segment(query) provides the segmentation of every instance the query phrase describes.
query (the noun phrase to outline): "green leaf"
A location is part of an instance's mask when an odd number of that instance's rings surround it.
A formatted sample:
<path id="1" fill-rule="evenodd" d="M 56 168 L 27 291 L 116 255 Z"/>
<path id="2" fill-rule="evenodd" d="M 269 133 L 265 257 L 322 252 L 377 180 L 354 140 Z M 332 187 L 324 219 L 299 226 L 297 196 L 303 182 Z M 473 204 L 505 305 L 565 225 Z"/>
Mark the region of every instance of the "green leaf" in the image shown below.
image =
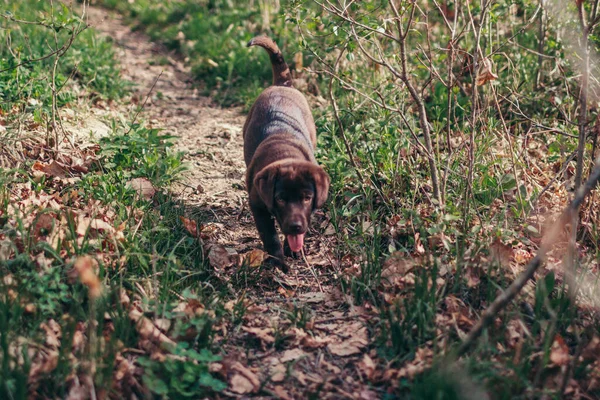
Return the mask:
<path id="1" fill-rule="evenodd" d="M 168 387 L 165 382 L 155 376 L 151 373 L 143 375 L 143 381 L 147 388 L 156 394 L 161 395 L 167 395 L 169 391 Z"/>

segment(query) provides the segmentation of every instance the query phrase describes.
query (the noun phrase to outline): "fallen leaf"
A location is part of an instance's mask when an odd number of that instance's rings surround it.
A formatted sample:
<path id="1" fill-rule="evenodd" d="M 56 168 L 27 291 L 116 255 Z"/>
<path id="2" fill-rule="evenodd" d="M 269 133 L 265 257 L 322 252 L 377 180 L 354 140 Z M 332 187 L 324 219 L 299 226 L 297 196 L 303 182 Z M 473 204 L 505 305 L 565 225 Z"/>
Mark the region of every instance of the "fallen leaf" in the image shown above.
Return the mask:
<path id="1" fill-rule="evenodd" d="M 42 236 L 46 236 L 52 231 L 54 224 L 55 219 L 50 213 L 45 213 L 38 216 L 35 221 L 35 225 L 33 228 L 33 233 L 34 237 L 38 239 Z"/>
<path id="2" fill-rule="evenodd" d="M 416 232 L 418 233 L 415 233 L 414 240 L 415 240 L 414 249 L 415 253 L 419 255 L 423 255 L 425 253 L 425 249 L 421 241 L 420 237 L 420 233 Z"/>
<path id="3" fill-rule="evenodd" d="M 252 371 L 245 367 L 239 362 L 235 362 L 230 368 L 231 373 L 229 381 L 230 390 L 235 393 L 240 394 L 256 393 L 260 388 L 260 382 L 256 375 Z"/>
<path id="4" fill-rule="evenodd" d="M 464 276 L 467 278 L 467 285 L 469 288 L 473 288 L 479 285 L 481 280 L 481 278 L 480 278 L 483 273 L 482 269 L 478 266 L 471 266 L 471 265 L 466 268 Z"/>
<path id="5" fill-rule="evenodd" d="M 115 228 L 110 224 L 100 219 L 93 219 L 90 223 L 90 228 L 101 232 L 111 233 L 115 233 Z"/>
<path id="6" fill-rule="evenodd" d="M 406 283 L 405 278 L 415 267 L 415 263 L 414 258 L 408 258 L 405 252 L 394 252 L 385 261 L 382 268 L 381 276 L 383 285 L 388 288 L 395 287 L 402 287 Z"/>
<path id="7" fill-rule="evenodd" d="M 596 336 L 594 336 L 587 345 L 582 352 L 581 355 L 584 359 L 600 359 L 600 337 Z"/>
<path id="8" fill-rule="evenodd" d="M 153 185 L 148 179 L 144 178 L 135 178 L 130 180 L 127 185 L 133 189 L 143 198 L 147 200 L 151 200 L 154 196 L 156 194 L 156 190 Z"/>
<path id="9" fill-rule="evenodd" d="M 495 238 L 495 239 L 490 247 L 490 253 L 492 257 L 496 262 L 505 267 L 509 265 L 512 254 L 512 247 L 503 243 L 499 238 Z"/>
<path id="10" fill-rule="evenodd" d="M 199 234 L 196 221 L 180 216 L 180 220 L 183 224 L 185 229 L 191 236 L 195 238 L 199 237 Z"/>
<path id="11" fill-rule="evenodd" d="M 550 352 L 550 359 L 553 364 L 560 366 L 566 365 L 570 362 L 570 357 L 568 347 L 564 340 L 561 336 L 557 334 L 554 339 Z"/>
<path id="12" fill-rule="evenodd" d="M 233 265 L 237 257 L 237 253 L 235 250 L 227 248 L 219 244 L 214 244 L 209 246 L 208 258 L 212 267 L 218 270 L 222 270 Z"/>
<path id="13" fill-rule="evenodd" d="M 307 335 L 302 338 L 300 342 L 303 347 L 313 349 L 317 348 L 321 348 L 327 346 L 332 340 L 331 338 L 325 337 L 315 336 L 315 337 L 308 335 Z"/>
<path id="14" fill-rule="evenodd" d="M 368 354 L 364 354 L 363 358 L 358 364 L 358 365 L 368 380 L 372 380 L 374 373 L 376 369 L 376 365 L 372 359 Z"/>
<path id="15" fill-rule="evenodd" d="M 313 304 L 320 303 L 324 301 L 328 298 L 327 294 L 323 292 L 306 292 L 308 293 L 303 293 L 298 296 L 300 300 L 304 303 Z"/>
<path id="16" fill-rule="evenodd" d="M 64 178 L 67 176 L 67 169 L 62 165 L 53 160 L 50 164 L 43 163 L 39 161 L 36 161 L 31 168 L 35 171 L 40 171 L 47 175 L 51 177 Z"/>
<path id="17" fill-rule="evenodd" d="M 356 343 L 351 340 L 347 340 L 342 342 L 336 343 L 329 343 L 327 347 L 332 354 L 344 357 L 352 355 L 361 353 L 362 349 L 366 344 L 357 345 Z"/>
<path id="18" fill-rule="evenodd" d="M 360 393 L 359 398 L 361 400 L 378 400 L 380 397 L 375 391 L 367 389 L 363 389 Z"/>
<path id="19" fill-rule="evenodd" d="M 433 357 L 433 351 L 428 348 L 419 348 L 416 352 L 415 357 L 412 361 L 408 362 L 404 367 L 399 370 L 393 371 L 394 376 L 393 379 L 405 378 L 406 377 L 413 379 L 417 375 L 421 373 L 425 370 L 430 367 Z M 386 380 L 390 378 L 387 370 L 384 374 L 384 379 Z"/>
<path id="20" fill-rule="evenodd" d="M 268 328 L 248 327 L 242 326 L 242 330 L 250 334 L 267 344 L 275 343 L 275 339 L 272 334 L 274 329 Z"/>
<path id="21" fill-rule="evenodd" d="M 57 349 L 60 347 L 60 343 L 62 335 L 60 325 L 53 319 L 51 319 L 46 322 L 42 322 L 39 327 L 44 331 L 46 335 L 45 340 L 45 344 L 52 349 Z"/>
<path id="22" fill-rule="evenodd" d="M 280 362 L 275 358 L 273 358 L 272 363 L 271 367 L 270 365 L 269 373 L 271 377 L 270 380 L 273 382 L 282 382 L 285 378 L 287 370 L 286 366 Z"/>
<path id="23" fill-rule="evenodd" d="M 173 347 L 177 344 L 171 339 L 161 332 L 159 328 L 155 326 L 153 322 L 142 314 L 142 312 L 133 307 L 129 312 L 129 317 L 136 325 L 138 333 L 142 339 L 146 339 L 164 346 Z"/>
<path id="24" fill-rule="evenodd" d="M 306 356 L 306 353 L 301 349 L 298 348 L 294 349 L 290 349 L 285 351 L 279 360 L 283 363 L 295 360 L 300 358 Z"/>
<path id="25" fill-rule="evenodd" d="M 45 375 L 53 371 L 57 367 L 59 358 L 59 352 L 55 350 L 44 352 L 44 356 L 42 356 L 41 360 L 37 360 L 33 362 L 31 367 L 29 371 L 28 381 L 31 383 L 36 381 L 40 375 Z"/>
<path id="26" fill-rule="evenodd" d="M 286 400 L 291 400 L 293 399 L 287 392 L 283 387 L 278 385 L 274 387 L 273 392 L 277 395 L 279 399 Z"/>
<path id="27" fill-rule="evenodd" d="M 240 266 L 245 265 L 251 267 L 257 267 L 261 266 L 263 262 L 268 256 L 265 252 L 259 249 L 254 249 L 242 255 L 240 259 Z"/>

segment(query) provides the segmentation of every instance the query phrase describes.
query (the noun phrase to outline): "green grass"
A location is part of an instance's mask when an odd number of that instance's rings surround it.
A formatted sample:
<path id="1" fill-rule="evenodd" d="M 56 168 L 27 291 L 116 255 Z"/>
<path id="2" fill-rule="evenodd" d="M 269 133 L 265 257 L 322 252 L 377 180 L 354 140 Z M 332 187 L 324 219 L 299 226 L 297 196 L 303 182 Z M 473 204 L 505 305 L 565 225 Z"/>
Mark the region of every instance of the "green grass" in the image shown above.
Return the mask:
<path id="1" fill-rule="evenodd" d="M 263 50 L 246 48 L 246 44 L 252 37 L 263 34 L 268 34 L 276 40 L 286 55 L 288 63 L 292 61 L 299 44 L 292 33 L 293 26 L 267 2 L 256 2 L 253 8 L 247 6 L 245 1 L 206 0 L 198 1 L 193 0 L 160 2 L 149 0 L 136 1 L 132 3 L 110 0 L 101 0 L 101 4 L 110 8 L 115 8 L 129 17 L 134 27 L 146 33 L 153 39 L 176 51 L 188 61 L 194 76 L 203 89 L 205 94 L 210 94 L 215 101 L 222 105 L 244 104 L 249 105 L 253 100 L 272 80 L 271 67 L 268 57 Z M 263 12 L 270 16 L 264 21 Z"/>
<path id="2" fill-rule="evenodd" d="M 32 168 L 35 162 L 49 163 L 47 156 L 22 152 L 13 169 L 0 169 L 0 397 L 14 399 L 37 397 L 67 397 L 72 389 L 74 377 L 92 384 L 111 396 L 134 394 L 140 397 L 167 394 L 172 398 L 205 396 L 224 388 L 224 384 L 208 371 L 208 364 L 219 359 L 212 348 L 213 324 L 223 315 L 218 284 L 211 285 L 202 246 L 186 232 L 180 220 L 185 208 L 164 189 L 179 179 L 185 169 L 181 154 L 172 150 L 174 138 L 141 123 L 124 125 L 117 117 L 112 123 L 111 134 L 100 141 L 94 162 L 86 172 L 71 171 L 77 178 L 67 183 L 51 174 L 36 175 Z M 2 11 L 0 40 L 11 45 L 0 47 L 0 122 L 8 128 L 1 132 L 3 143 L 22 143 L 25 148 L 40 148 L 59 157 L 81 157 L 77 148 L 60 148 L 60 153 L 22 133 L 23 125 L 32 130 L 40 125 L 50 130 L 54 98 L 57 112 L 66 107 L 77 110 L 97 100 L 118 100 L 127 93 L 129 84 L 122 79 L 111 42 L 98 36 L 92 29 L 83 29 L 76 11 L 56 3 L 29 1 L 10 3 Z M 136 357 L 136 364 L 144 372 L 138 376 L 140 387 L 115 380 L 115 371 L 124 356 L 124 349 L 136 349 L 144 339 L 130 314 L 131 301 L 136 301 L 144 317 L 168 319 L 172 325 L 170 334 L 178 339 L 178 346 L 163 349 L 170 359 L 162 363 L 150 357 Z M 145 180 L 157 190 L 152 199 L 142 196 L 128 184 L 135 178 Z M 183 303 L 207 304 L 207 314 L 191 316 L 176 308 Z M 77 267 L 83 256 L 90 256 L 93 280 Z M 64 51 L 57 59 L 51 53 L 66 44 Z M 57 87 L 56 94 L 51 89 L 53 76 Z M 56 62 L 56 76 L 51 72 Z"/>
<path id="3" fill-rule="evenodd" d="M 208 276 L 201 245 L 186 233 L 179 219 L 185 210 L 167 194 L 159 193 L 154 198 L 159 207 L 137 194 L 127 183 L 134 176 L 151 180 L 156 185 L 164 185 L 178 177 L 181 169 L 180 154 L 169 152 L 169 138 L 152 129 L 136 125 L 119 129 L 102 143 L 97 169 L 85 174 L 76 186 L 81 204 L 96 202 L 98 213 L 84 209 L 92 217 L 113 213 L 113 226 L 123 225 L 124 237 L 111 245 L 109 236 L 97 238 L 90 229 L 80 237 L 77 221 L 66 208 L 60 211 L 39 209 L 33 206 L 20 216 L 10 212 L 7 201 L 3 202 L 0 215 L 17 219 L 14 225 L 5 219 L 0 236 L 14 244 L 11 256 L 0 263 L 0 272 L 4 280 L 3 295 L 0 301 L 2 331 L 0 339 L 1 381 L 0 393 L 9 398 L 26 398 L 19 390 L 19 381 L 27 377 L 35 360 L 16 361 L 14 351 L 8 344 L 18 342 L 18 337 L 25 337 L 33 343 L 44 343 L 45 338 L 40 326 L 50 320 L 56 321 L 62 332 L 61 352 L 65 353 L 51 373 L 40 378 L 34 391 L 39 395 L 66 395 L 68 386 L 66 376 L 83 369 L 67 357 L 72 333 L 83 326 L 88 336 L 92 328 L 105 344 L 93 343 L 80 354 L 81 360 L 92 359 L 99 365 L 93 381 L 100 387 L 109 387 L 113 383 L 114 359 L 124 347 L 136 347 L 140 337 L 124 306 L 120 306 L 120 293 L 147 290 L 146 296 L 154 300 L 141 306 L 149 316 L 169 319 L 173 325 L 172 335 L 185 337 L 172 352 L 178 357 L 162 364 L 148 358 L 140 358 L 139 365 L 145 367 L 144 382 L 153 393 L 165 395 L 165 386 L 172 397 L 204 395 L 223 388 L 223 384 L 208 372 L 208 363 L 218 359 L 211 351 L 213 318 L 207 314 L 191 318 L 173 308 L 181 302 L 178 293 L 183 293 L 186 299 L 205 302 L 219 294 L 205 287 Z M 89 296 L 86 286 L 78 282 L 77 274 L 73 275 L 73 260 L 84 254 L 91 254 L 99 262 L 99 276 L 106 290 L 98 300 Z M 58 226 L 61 218 L 68 220 L 64 238 L 55 247 L 43 238 Z M 48 232 L 39 232 L 33 228 L 44 213 L 53 215 L 53 225 Z M 28 173 L 7 171 L 2 174 L 4 182 L 21 183 L 28 181 Z M 38 193 L 52 192 L 54 183 L 50 179 Z M 41 254 L 49 261 L 44 268 L 36 257 Z M 7 186 L 3 184 L 0 199 L 8 198 Z M 25 312 L 27 304 L 36 306 L 33 312 Z M 37 215 L 31 223 L 26 214 Z M 145 152 L 139 152 L 139 143 L 144 145 Z M 169 379 L 178 381 L 177 385 L 169 384 Z M 134 170 L 132 164 L 141 167 Z"/>
<path id="4" fill-rule="evenodd" d="M 26 105 L 29 99 L 36 99 L 41 106 L 32 107 L 37 114 L 48 114 L 51 101 L 51 73 L 55 60 L 55 52 L 68 46 L 74 33 L 78 32 L 69 49 L 59 58 L 55 84 L 59 90 L 58 97 L 59 107 L 71 104 L 77 100 L 77 95 L 72 89 L 72 81 L 78 82 L 88 90 L 88 95 L 109 99 L 117 99 L 125 93 L 127 85 L 120 77 L 119 65 L 114 62 L 114 51 L 109 41 L 100 37 L 91 29 L 84 29 L 85 23 L 79 18 L 78 11 L 56 2 L 52 8 L 51 2 L 40 2 L 32 0 L 12 2 L 3 8 L 2 13 L 4 18 L 0 19 L 0 40 L 6 44 L 0 50 L 0 102 L 3 110 L 7 111 L 16 106 Z M 27 21 L 20 23 L 14 21 Z"/>

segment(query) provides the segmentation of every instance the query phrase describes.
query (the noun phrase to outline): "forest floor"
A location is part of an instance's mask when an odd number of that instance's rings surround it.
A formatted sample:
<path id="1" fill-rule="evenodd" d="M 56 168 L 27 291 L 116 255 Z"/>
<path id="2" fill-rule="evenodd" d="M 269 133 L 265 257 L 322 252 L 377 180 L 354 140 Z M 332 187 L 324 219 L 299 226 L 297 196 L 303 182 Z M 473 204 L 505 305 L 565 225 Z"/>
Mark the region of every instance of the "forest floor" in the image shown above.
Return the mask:
<path id="1" fill-rule="evenodd" d="M 328 235 L 328 218 L 318 211 L 313 217 L 313 228 L 305 246 L 306 260 L 291 260 L 291 269 L 287 275 L 275 270 L 262 271 L 250 281 L 242 282 L 234 277 L 236 268 L 229 263 L 230 259 L 261 257 L 261 244 L 248 208 L 244 180 L 242 127 L 245 117 L 240 108 L 220 108 L 213 105 L 210 98 L 200 96 L 191 84 L 186 66 L 173 55 L 140 32 L 132 32 L 119 15 L 99 8 L 90 8 L 89 25 L 116 41 L 123 78 L 135 83 L 134 96 L 144 107 L 143 116 L 152 126 L 176 137 L 176 148 L 186 153 L 184 159 L 189 168 L 182 181 L 172 186 L 171 191 L 183 203 L 188 221 L 202 220 L 203 243 L 215 273 L 243 303 L 242 322 L 226 321 L 217 328 L 215 346 L 220 347 L 223 361 L 212 367 L 227 378 L 229 386 L 225 393 L 236 395 L 253 393 L 285 399 L 306 397 L 311 393 L 320 398 L 379 398 L 382 394 L 372 390 L 366 379 L 375 375 L 375 353 L 366 353 L 371 335 L 365 319 L 376 317 L 370 309 L 348 306 L 350 300 L 341 293 L 335 276 L 337 267 L 333 253 L 335 246 L 333 235 Z M 232 315 L 235 301 L 231 303 Z"/>

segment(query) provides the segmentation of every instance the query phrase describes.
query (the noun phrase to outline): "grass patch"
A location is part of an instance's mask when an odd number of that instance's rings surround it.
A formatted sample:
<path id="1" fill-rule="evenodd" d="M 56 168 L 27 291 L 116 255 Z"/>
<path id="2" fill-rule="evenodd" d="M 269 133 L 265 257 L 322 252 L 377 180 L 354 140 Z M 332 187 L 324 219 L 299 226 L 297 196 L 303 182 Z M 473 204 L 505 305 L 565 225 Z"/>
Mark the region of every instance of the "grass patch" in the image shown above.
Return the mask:
<path id="1" fill-rule="evenodd" d="M 247 107 L 272 79 L 270 62 L 263 51 L 248 50 L 246 43 L 255 36 L 268 33 L 275 39 L 287 56 L 287 61 L 292 62 L 299 45 L 292 33 L 293 25 L 289 24 L 273 2 L 256 2 L 252 8 L 245 1 L 178 1 L 160 2 L 149 0 L 137 1 L 132 3 L 109 0 L 101 0 L 101 4 L 107 7 L 116 9 L 129 17 L 134 27 L 148 34 L 152 39 L 164 44 L 170 49 L 176 50 L 190 65 L 192 73 L 207 95 L 209 94 L 218 103 L 223 106 L 245 104 Z"/>

